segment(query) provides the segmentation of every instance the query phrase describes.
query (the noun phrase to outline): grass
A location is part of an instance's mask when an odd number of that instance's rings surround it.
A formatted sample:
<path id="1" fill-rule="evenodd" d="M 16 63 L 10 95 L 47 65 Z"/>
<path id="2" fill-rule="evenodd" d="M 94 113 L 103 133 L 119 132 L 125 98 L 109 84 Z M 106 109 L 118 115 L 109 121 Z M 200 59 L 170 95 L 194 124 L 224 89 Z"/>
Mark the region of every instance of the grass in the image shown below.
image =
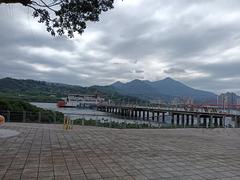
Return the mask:
<path id="1" fill-rule="evenodd" d="M 93 119 L 87 120 L 82 119 L 78 119 L 74 121 L 74 124 L 77 125 L 93 126 L 104 127 L 110 128 L 125 129 L 131 129 L 148 128 L 157 128 L 152 126 L 150 126 L 152 125 L 147 123 L 139 124 L 133 123 L 117 122 L 102 122 L 99 120 L 91 120 Z"/>

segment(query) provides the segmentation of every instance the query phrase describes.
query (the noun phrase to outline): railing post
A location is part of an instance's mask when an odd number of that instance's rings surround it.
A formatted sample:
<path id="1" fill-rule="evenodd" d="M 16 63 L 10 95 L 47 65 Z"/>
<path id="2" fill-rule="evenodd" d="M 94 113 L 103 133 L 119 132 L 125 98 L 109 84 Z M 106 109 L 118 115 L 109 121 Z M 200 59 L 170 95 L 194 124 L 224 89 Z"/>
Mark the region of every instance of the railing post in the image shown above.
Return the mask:
<path id="1" fill-rule="evenodd" d="M 231 118 L 234 118 L 235 123 L 234 127 L 237 128 L 238 128 L 238 119 L 236 114 L 234 117 Z"/>
<path id="2" fill-rule="evenodd" d="M 10 122 L 10 119 L 11 115 L 10 111 L 7 111 L 7 122 Z"/>
<path id="3" fill-rule="evenodd" d="M 111 119 L 109 122 L 109 128 L 111 128 Z"/>
<path id="4" fill-rule="evenodd" d="M 194 127 L 194 120 L 195 116 L 193 115 L 191 115 L 191 127 Z"/>
<path id="5" fill-rule="evenodd" d="M 224 116 L 223 119 L 223 127 L 226 128 L 226 116 Z"/>
<path id="6" fill-rule="evenodd" d="M 38 115 L 38 122 L 41 123 L 41 112 L 39 110 Z"/>
<path id="7" fill-rule="evenodd" d="M 53 123 L 56 124 L 56 112 L 53 112 Z"/>
<path id="8" fill-rule="evenodd" d="M 213 116 L 211 114 L 210 119 L 210 123 L 209 121 L 210 128 L 213 128 Z"/>
<path id="9" fill-rule="evenodd" d="M 23 111 L 23 123 L 27 122 L 26 121 L 26 111 Z"/>
<path id="10" fill-rule="evenodd" d="M 112 120 L 111 119 L 111 115 L 110 117 L 109 124 L 109 128 L 111 128 Z"/>
<path id="11" fill-rule="evenodd" d="M 200 127 L 201 119 L 200 115 L 198 113 L 197 116 L 197 127 L 199 128 Z"/>
<path id="12" fill-rule="evenodd" d="M 172 129 L 175 125 L 174 123 L 175 121 L 174 117 L 175 117 L 174 113 L 172 111 L 171 116 L 171 125 Z"/>

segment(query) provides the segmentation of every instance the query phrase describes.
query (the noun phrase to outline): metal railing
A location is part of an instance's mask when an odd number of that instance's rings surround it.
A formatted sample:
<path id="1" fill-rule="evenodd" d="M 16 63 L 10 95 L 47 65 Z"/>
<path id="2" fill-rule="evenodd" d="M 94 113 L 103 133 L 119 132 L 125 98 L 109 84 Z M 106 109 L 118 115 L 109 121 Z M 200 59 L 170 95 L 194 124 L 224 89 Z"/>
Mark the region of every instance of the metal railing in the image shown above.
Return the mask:
<path id="1" fill-rule="evenodd" d="M 6 122 L 37 123 L 56 123 L 63 124 L 64 120 L 64 117 L 68 117 L 74 122 L 72 123 L 76 125 L 95 126 L 107 127 L 124 128 L 185 128 L 202 127 L 200 124 L 199 126 L 193 125 L 174 125 L 170 123 L 163 123 L 160 121 L 153 120 L 151 116 L 147 119 L 139 118 L 129 119 L 123 116 L 119 116 L 108 113 L 103 114 L 93 113 L 87 113 L 83 114 L 79 113 L 64 113 L 66 114 L 55 112 L 44 112 L 38 111 L 40 112 L 20 111 L 4 111 L 0 110 L 0 115 L 4 115 Z M 236 124 L 236 127 L 239 127 L 239 124 Z"/>
<path id="2" fill-rule="evenodd" d="M 38 111 L 34 112 L 26 111 L 6 111 L 0 110 L 0 115 L 3 115 L 5 118 L 6 122 L 17 122 L 34 123 L 62 123 L 63 121 L 64 115 L 56 112 L 46 112 Z"/>
<path id="3" fill-rule="evenodd" d="M 40 112 L 20 111 L 6 111 L 0 110 L 0 115 L 4 115 L 6 122 L 30 123 L 49 123 L 56 124 L 54 123 L 63 124 L 64 122 L 64 117 L 67 117 L 71 119 L 75 125 L 96 126 L 114 128 L 152 128 L 163 127 L 163 126 L 156 122 L 151 121 L 151 119 L 147 120 L 137 119 L 127 119 L 123 117 L 113 116 L 112 115 L 108 113 L 104 114 L 90 113 L 80 114 L 82 113 L 65 113 L 60 116 L 55 112 L 44 112 L 38 111 Z"/>

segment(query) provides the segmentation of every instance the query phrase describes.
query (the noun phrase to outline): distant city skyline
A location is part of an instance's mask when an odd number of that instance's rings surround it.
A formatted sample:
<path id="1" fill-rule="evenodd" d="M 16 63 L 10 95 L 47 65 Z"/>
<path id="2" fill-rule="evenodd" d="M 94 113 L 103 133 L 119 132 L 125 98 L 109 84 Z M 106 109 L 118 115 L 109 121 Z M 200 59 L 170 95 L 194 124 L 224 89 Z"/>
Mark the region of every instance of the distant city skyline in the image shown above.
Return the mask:
<path id="1" fill-rule="evenodd" d="M 155 81 L 170 77 L 194 88 L 215 92 L 219 94 L 223 92 L 232 92 L 240 94 L 240 52 L 240 1 L 236 0 L 202 1 L 183 0 L 179 1 L 151 0 L 132 0 L 122 1 L 115 1 L 115 9 L 101 15 L 99 23 L 89 23 L 85 33 L 81 36 L 77 35 L 75 39 L 69 39 L 65 37 L 51 37 L 43 24 L 39 24 L 31 15 L 31 10 L 20 5 L 0 5 L 0 64 L 0 78 L 9 77 L 21 79 L 29 79 L 85 86 L 98 85 L 107 85 L 117 81 L 127 82 L 136 79 Z"/>

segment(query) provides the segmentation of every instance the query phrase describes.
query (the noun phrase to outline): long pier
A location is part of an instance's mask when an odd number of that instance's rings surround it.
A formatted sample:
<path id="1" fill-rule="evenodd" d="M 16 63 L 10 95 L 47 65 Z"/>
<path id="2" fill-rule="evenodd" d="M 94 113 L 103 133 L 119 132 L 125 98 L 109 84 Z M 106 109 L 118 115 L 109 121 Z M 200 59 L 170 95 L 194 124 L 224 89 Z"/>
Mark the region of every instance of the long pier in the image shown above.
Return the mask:
<path id="1" fill-rule="evenodd" d="M 240 127 L 240 115 L 223 112 L 213 111 L 208 112 L 196 110 L 188 110 L 169 108 L 152 107 L 136 106 L 123 105 L 119 105 L 99 104 L 96 110 L 100 111 L 110 113 L 125 119 L 139 120 L 151 122 L 155 122 L 159 124 L 166 124 L 166 116 L 170 117 L 171 121 L 171 125 L 177 127 L 202 127 L 206 128 L 213 127 L 224 127 L 225 123 L 226 117 L 230 117 L 235 124 L 235 127 Z"/>

